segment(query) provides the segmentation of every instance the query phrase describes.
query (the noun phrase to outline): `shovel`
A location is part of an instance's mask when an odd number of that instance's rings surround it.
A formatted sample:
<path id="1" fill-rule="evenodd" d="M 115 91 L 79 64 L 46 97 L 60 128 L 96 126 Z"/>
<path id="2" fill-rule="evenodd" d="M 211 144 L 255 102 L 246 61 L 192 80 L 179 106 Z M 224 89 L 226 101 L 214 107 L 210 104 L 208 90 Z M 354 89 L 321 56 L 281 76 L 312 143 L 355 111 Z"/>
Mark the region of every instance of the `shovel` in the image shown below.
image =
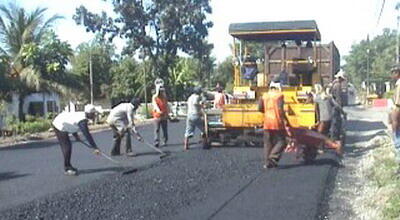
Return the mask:
<path id="1" fill-rule="evenodd" d="M 109 156 L 103 152 L 98 149 L 101 156 L 114 164 L 118 165 L 118 166 L 124 170 L 122 173 L 122 175 L 133 173 L 138 171 L 138 169 L 125 166 L 121 161 L 118 161 L 113 159 Z M 90 145 L 83 141 L 79 141 L 83 144 L 89 148 L 93 148 Z"/>
<path id="2" fill-rule="evenodd" d="M 156 151 L 161 154 L 160 156 L 160 160 L 161 159 L 169 155 L 168 153 L 164 152 L 158 148 L 152 145 L 143 138 L 139 139 L 140 136 L 132 130 L 131 129 L 132 135 L 136 135 L 139 141 L 143 143 L 148 147 L 155 151 Z"/>

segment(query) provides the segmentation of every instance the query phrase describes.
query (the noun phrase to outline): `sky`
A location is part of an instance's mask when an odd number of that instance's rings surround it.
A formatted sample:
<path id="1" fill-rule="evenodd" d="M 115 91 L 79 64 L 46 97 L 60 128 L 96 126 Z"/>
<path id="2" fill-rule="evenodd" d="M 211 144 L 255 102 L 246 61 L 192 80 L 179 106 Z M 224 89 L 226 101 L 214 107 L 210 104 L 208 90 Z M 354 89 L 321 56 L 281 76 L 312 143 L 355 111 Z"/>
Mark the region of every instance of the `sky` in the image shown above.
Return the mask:
<path id="1" fill-rule="evenodd" d="M 396 18 L 399 13 L 395 10 L 395 6 L 400 0 L 306 0 L 300 1 L 296 0 L 213 0 L 209 1 L 214 11 L 208 18 L 215 24 L 209 31 L 208 41 L 214 44 L 213 56 L 220 62 L 224 60 L 227 56 L 231 55 L 229 44 L 233 41 L 228 32 L 229 23 L 248 22 L 272 21 L 315 20 L 319 28 L 322 38 L 322 43 L 328 43 L 334 41 L 341 55 L 347 55 L 350 51 L 352 44 L 357 43 L 364 39 L 369 35 L 372 38 L 377 35 L 382 33 L 383 28 L 390 28 L 394 29 L 398 26 Z M 72 18 L 76 8 L 82 5 L 86 6 L 89 11 L 96 12 L 105 11 L 109 13 L 113 10 L 109 3 L 102 0 L 0 0 L 0 5 L 14 2 L 30 11 L 38 7 L 44 7 L 48 8 L 47 15 L 50 16 L 54 14 L 64 16 L 64 19 L 60 20 L 55 24 L 54 29 L 61 39 L 69 42 L 73 48 L 83 42 L 89 41 L 94 35 L 90 33 L 86 33 L 84 27 L 76 25 Z M 124 41 L 118 40 L 114 42 L 118 48 L 122 47 Z M 381 16 L 378 23 L 378 19 L 383 1 L 386 1 Z"/>

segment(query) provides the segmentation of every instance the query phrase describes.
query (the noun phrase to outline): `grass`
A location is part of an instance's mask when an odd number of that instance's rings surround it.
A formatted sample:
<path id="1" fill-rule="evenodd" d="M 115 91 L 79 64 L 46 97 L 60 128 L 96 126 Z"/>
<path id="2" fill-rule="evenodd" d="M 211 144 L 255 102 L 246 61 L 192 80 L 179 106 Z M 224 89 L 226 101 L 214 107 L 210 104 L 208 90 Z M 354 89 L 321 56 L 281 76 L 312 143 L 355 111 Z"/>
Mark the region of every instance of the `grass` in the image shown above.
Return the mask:
<path id="1" fill-rule="evenodd" d="M 400 219 L 400 179 L 397 173 L 399 166 L 395 160 L 394 147 L 389 137 L 379 137 L 381 138 L 376 138 L 370 141 L 369 145 L 374 145 L 377 147 L 363 158 L 360 175 L 366 177 L 366 184 L 364 185 L 363 194 L 360 199 L 355 203 L 361 207 L 357 207 L 359 213 L 363 213 L 363 219 L 382 219 L 389 220 Z"/>

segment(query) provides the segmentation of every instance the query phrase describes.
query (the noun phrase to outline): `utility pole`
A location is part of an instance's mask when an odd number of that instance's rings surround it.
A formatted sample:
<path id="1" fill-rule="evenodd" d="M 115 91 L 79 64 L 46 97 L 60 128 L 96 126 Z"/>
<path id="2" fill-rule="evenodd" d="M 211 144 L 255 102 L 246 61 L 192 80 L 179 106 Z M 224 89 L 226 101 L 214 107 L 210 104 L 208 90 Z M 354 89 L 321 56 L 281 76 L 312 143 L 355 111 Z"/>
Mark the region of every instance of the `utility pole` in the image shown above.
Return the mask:
<path id="1" fill-rule="evenodd" d="M 367 86 L 367 96 L 369 95 L 370 85 L 370 80 L 369 71 L 370 73 L 369 68 L 369 56 L 370 50 L 368 47 L 367 52 L 367 84 L 366 82 Z"/>
<path id="2" fill-rule="evenodd" d="M 400 44 L 399 41 L 399 26 L 400 16 L 397 16 L 397 24 L 396 39 L 396 64 L 399 64 L 399 57 L 400 55 L 399 52 L 400 54 L 399 49 Z"/>
<path id="3" fill-rule="evenodd" d="M 90 83 L 90 102 L 93 106 L 94 101 L 93 94 L 93 76 L 92 61 L 92 54 L 90 50 L 89 66 Z"/>
<path id="4" fill-rule="evenodd" d="M 145 105 L 145 110 L 146 112 L 145 117 L 148 118 L 149 118 L 148 110 L 147 93 L 147 74 L 146 70 L 145 66 L 146 67 L 144 55 L 143 54 L 143 58 L 142 62 L 143 66 L 144 82 L 144 89 Z"/>
<path id="5" fill-rule="evenodd" d="M 369 74 L 370 76 L 369 65 L 370 67 L 369 63 L 370 47 L 369 35 L 367 35 L 367 52 L 366 50 L 367 54 L 367 77 L 366 81 L 367 91 L 366 90 L 367 94 L 367 98 L 369 96 L 370 84 L 370 80 L 369 76 L 370 78 Z"/>

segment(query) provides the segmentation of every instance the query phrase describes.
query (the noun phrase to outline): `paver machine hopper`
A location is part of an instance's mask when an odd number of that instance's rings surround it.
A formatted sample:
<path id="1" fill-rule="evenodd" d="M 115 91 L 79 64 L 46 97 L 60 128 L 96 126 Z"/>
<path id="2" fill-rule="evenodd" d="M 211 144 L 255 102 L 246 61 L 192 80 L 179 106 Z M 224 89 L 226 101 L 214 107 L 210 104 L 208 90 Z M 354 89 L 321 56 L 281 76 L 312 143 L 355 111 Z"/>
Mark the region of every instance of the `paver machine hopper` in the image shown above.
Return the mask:
<path id="1" fill-rule="evenodd" d="M 284 108 L 291 125 L 300 128 L 312 128 L 316 123 L 316 115 L 314 103 L 308 101 L 314 84 L 324 85 L 330 82 L 335 74 L 340 70 L 340 55 L 334 43 L 321 44 L 321 36 L 315 21 L 311 20 L 298 21 L 261 22 L 251 23 L 234 23 L 229 26 L 229 33 L 233 38 L 232 46 L 233 50 L 234 79 L 233 98 L 231 104 L 225 104 L 222 110 L 210 110 L 206 112 L 205 117 L 206 134 L 209 144 L 216 142 L 225 145 L 233 140 L 249 145 L 260 143 L 263 139 L 256 133 L 263 126 L 263 114 L 257 109 L 257 101 L 268 89 L 269 82 L 274 78 L 283 79 L 282 88 L 285 104 Z"/>

